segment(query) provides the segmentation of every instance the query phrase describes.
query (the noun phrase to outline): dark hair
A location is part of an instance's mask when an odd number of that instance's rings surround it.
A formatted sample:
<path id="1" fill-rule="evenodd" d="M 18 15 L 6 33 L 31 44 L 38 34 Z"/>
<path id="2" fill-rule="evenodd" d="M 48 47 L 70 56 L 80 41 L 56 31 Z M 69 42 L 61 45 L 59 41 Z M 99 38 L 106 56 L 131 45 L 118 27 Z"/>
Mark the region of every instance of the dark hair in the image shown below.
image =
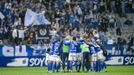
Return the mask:
<path id="1" fill-rule="evenodd" d="M 106 56 L 107 56 L 107 51 L 105 50 L 103 50 L 103 55 Z"/>
<path id="2" fill-rule="evenodd" d="M 49 47 L 46 51 L 46 53 L 49 53 L 50 52 L 50 48 Z"/>
<path id="3" fill-rule="evenodd" d="M 73 37 L 73 40 L 76 41 L 76 37 Z"/>

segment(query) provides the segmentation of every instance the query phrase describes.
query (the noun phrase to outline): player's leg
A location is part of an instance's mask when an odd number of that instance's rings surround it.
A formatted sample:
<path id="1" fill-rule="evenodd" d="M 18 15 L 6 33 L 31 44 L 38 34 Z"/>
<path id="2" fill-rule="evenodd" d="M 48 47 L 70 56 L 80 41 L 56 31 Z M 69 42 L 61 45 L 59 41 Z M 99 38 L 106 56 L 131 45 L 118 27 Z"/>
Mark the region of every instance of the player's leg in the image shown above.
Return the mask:
<path id="1" fill-rule="evenodd" d="M 103 70 L 104 63 L 103 65 L 104 61 L 104 59 L 103 52 L 101 51 L 97 53 L 97 58 L 98 62 L 97 60 L 98 64 L 97 62 L 98 68 L 98 70 L 99 72 Z"/>
<path id="2" fill-rule="evenodd" d="M 86 52 L 82 53 L 82 72 L 84 72 L 85 61 L 85 57 L 86 57 L 85 53 Z"/>
<path id="3" fill-rule="evenodd" d="M 69 71 L 69 63 L 68 59 L 69 57 L 69 53 L 66 53 L 66 57 L 67 65 L 67 71 Z"/>
<path id="4" fill-rule="evenodd" d="M 103 56 L 102 60 L 101 58 L 102 66 L 101 64 L 102 70 L 100 71 L 106 71 L 106 67 L 105 60 L 105 56 Z"/>
<path id="5" fill-rule="evenodd" d="M 50 55 L 48 63 L 49 67 L 48 65 L 49 71 L 51 74 L 53 70 L 53 60 L 52 62 L 53 57 Z"/>
<path id="6" fill-rule="evenodd" d="M 92 73 L 93 69 L 93 61 L 91 61 L 91 68 L 90 70 Z"/>
<path id="7" fill-rule="evenodd" d="M 78 64 L 77 62 L 78 66 L 78 72 L 80 72 L 81 66 L 82 57 L 82 53 L 79 53 L 78 60 Z"/>
<path id="8" fill-rule="evenodd" d="M 93 54 L 93 68 L 94 72 L 97 72 L 97 64 L 96 63 L 97 59 L 96 54 Z"/>
<path id="9" fill-rule="evenodd" d="M 51 63 L 50 56 L 47 52 L 46 54 L 46 63 L 48 71 L 49 73 L 51 70 Z"/>
<path id="10" fill-rule="evenodd" d="M 107 67 L 105 61 L 103 63 L 103 68 L 105 72 L 107 71 Z"/>
<path id="11" fill-rule="evenodd" d="M 52 64 L 52 71 L 55 72 L 56 68 L 56 61 L 53 61 Z"/>
<path id="12" fill-rule="evenodd" d="M 80 72 L 81 68 L 81 61 L 78 61 L 77 66 L 78 64 L 78 68 L 77 72 Z"/>
<path id="13" fill-rule="evenodd" d="M 52 58 L 53 63 L 52 64 L 53 68 L 53 72 L 57 71 L 57 66 L 56 68 L 57 64 L 57 55 L 53 55 L 53 60 Z"/>
<path id="14" fill-rule="evenodd" d="M 97 67 L 97 72 L 100 72 L 101 67 L 100 69 L 101 66 L 101 63 L 100 58 L 98 52 L 97 55 L 97 63 L 96 61 Z"/>
<path id="15" fill-rule="evenodd" d="M 67 70 L 69 70 L 69 66 L 68 57 L 69 56 L 68 53 L 63 53 L 62 56 L 62 69 L 64 73 L 65 69 L 65 64 L 67 61 Z"/>
<path id="16" fill-rule="evenodd" d="M 77 70 L 77 61 L 78 63 L 77 59 L 77 55 L 78 54 L 74 53 L 73 60 L 75 68 L 75 73 Z"/>
<path id="17" fill-rule="evenodd" d="M 92 54 L 91 57 L 91 67 L 90 71 L 96 72 L 96 67 L 97 69 L 96 62 L 95 54 Z"/>
<path id="18" fill-rule="evenodd" d="M 85 56 L 86 60 L 85 66 L 86 68 L 87 73 L 89 70 L 89 52 L 86 52 L 86 58 Z"/>
<path id="19" fill-rule="evenodd" d="M 48 53 L 46 53 L 46 58 L 45 63 L 47 67 L 48 72 L 49 70 L 49 64 L 48 57 Z"/>
<path id="20" fill-rule="evenodd" d="M 99 62 L 99 66 L 98 64 L 99 68 L 98 66 L 98 71 L 101 72 L 104 70 L 104 64 L 102 60 L 98 60 Z"/>
<path id="21" fill-rule="evenodd" d="M 82 54 L 81 53 L 77 53 L 76 58 L 76 65 L 75 63 L 76 67 L 76 71 L 79 72 L 80 72 L 81 64 Z"/>
<path id="22" fill-rule="evenodd" d="M 104 58 L 103 63 L 103 68 L 106 73 L 106 69 L 107 67 L 105 62 L 107 54 L 107 51 L 103 49 L 103 54 Z"/>
<path id="23" fill-rule="evenodd" d="M 81 66 L 81 62 L 82 61 L 79 60 L 75 61 L 75 67 L 77 72 L 80 72 Z"/>
<path id="24" fill-rule="evenodd" d="M 48 72 L 52 71 L 51 70 L 51 61 L 49 60 L 46 62 L 48 63 L 47 68 L 48 66 Z"/>
<path id="25" fill-rule="evenodd" d="M 65 65 L 65 57 L 66 57 L 65 53 L 62 53 L 62 59 L 61 57 L 62 61 L 62 69 L 64 73 Z"/>
<path id="26" fill-rule="evenodd" d="M 53 55 L 51 55 L 51 69 L 54 73 L 55 69 L 55 65 L 56 63 L 55 56 Z"/>
<path id="27" fill-rule="evenodd" d="M 69 72 L 72 72 L 72 68 L 73 60 L 73 54 L 71 53 L 69 53 L 69 60 L 68 58 L 69 64 Z"/>
<path id="28" fill-rule="evenodd" d="M 60 67 L 60 63 L 61 61 L 59 56 L 57 56 L 56 61 L 56 72 L 59 72 Z"/>

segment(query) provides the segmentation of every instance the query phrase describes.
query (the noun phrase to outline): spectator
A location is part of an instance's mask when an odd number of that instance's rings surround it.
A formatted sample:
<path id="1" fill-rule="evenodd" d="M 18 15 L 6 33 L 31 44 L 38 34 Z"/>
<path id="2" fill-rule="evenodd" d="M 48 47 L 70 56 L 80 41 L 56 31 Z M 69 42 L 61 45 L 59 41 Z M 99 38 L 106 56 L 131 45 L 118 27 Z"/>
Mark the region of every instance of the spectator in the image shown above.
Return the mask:
<path id="1" fill-rule="evenodd" d="M 20 44 L 24 44 L 23 43 L 25 36 L 26 29 L 22 29 L 24 28 L 22 26 L 18 31 L 19 36 L 18 34 L 18 36 Z"/>
<path id="2" fill-rule="evenodd" d="M 127 19 L 124 23 L 124 24 L 129 26 L 133 25 L 133 22 L 129 19 Z"/>
<path id="3" fill-rule="evenodd" d="M 128 0 L 130 1 L 126 2 L 126 6 L 125 6 L 127 14 L 128 13 L 132 13 L 133 9 L 132 8 L 133 3 L 132 0 Z"/>
<path id="4" fill-rule="evenodd" d="M 97 38 L 98 39 L 99 39 L 99 35 L 97 31 L 95 30 L 93 30 L 93 36 Z"/>
<path id="5" fill-rule="evenodd" d="M 111 36 L 109 36 L 108 39 L 107 44 L 109 45 L 113 45 L 114 43 L 114 42 Z"/>
<path id="6" fill-rule="evenodd" d="M 16 18 L 13 26 L 15 27 L 21 25 L 21 18 L 17 17 L 19 18 Z"/>
<path id="7" fill-rule="evenodd" d="M 122 14 L 122 10 L 121 6 L 122 6 L 121 0 L 116 0 L 115 3 L 115 13 Z"/>
<path id="8" fill-rule="evenodd" d="M 134 36 L 132 34 L 129 38 L 129 41 L 127 51 L 131 52 L 130 53 L 134 52 L 134 50 L 132 46 L 134 46 Z"/>
<path id="9" fill-rule="evenodd" d="M 3 40 L 3 36 L 4 38 L 3 33 L 3 28 L 0 28 L 0 40 Z"/>
<path id="10" fill-rule="evenodd" d="M 114 28 L 115 26 L 114 27 L 115 23 L 115 18 L 114 14 L 111 13 L 108 17 L 109 21 L 110 28 Z"/>
<path id="11" fill-rule="evenodd" d="M 52 23 L 50 32 L 53 38 L 58 35 L 59 37 L 60 35 L 62 39 L 64 35 L 63 33 L 67 32 L 68 34 L 68 36 L 75 36 L 79 35 L 82 36 L 82 34 L 87 33 L 85 34 L 90 34 L 92 33 L 91 28 L 93 28 L 99 31 L 96 35 L 94 32 L 94 36 L 99 38 L 103 39 L 103 43 L 107 41 L 107 36 L 106 38 L 107 33 L 114 33 L 109 31 L 110 30 L 116 30 L 117 34 L 118 35 L 124 39 L 121 34 L 123 34 L 125 35 L 123 31 L 122 32 L 120 31 L 124 28 L 122 22 L 124 18 L 120 18 L 118 14 L 117 16 L 116 13 L 120 13 L 121 14 L 123 12 L 123 14 L 130 13 L 132 13 L 133 9 L 133 4 L 132 0 L 127 1 L 117 0 L 71 0 L 25 0 L 4 0 L 0 1 L 0 11 L 5 17 L 2 21 L 0 18 L 0 35 L 2 35 L 0 38 L 3 42 L 5 45 L 5 40 L 9 45 L 11 40 L 16 38 L 17 35 L 20 41 L 25 40 L 27 41 L 22 43 L 25 44 L 31 44 L 36 43 L 38 42 L 35 37 L 37 32 L 36 31 L 33 26 L 29 27 L 28 31 L 22 28 L 18 28 L 24 24 L 24 20 L 27 7 L 28 8 L 38 13 L 38 12 L 45 11 L 45 17 Z M 133 25 L 132 19 L 129 19 L 129 15 L 127 19 L 124 23 L 124 24 L 128 25 L 128 29 L 130 25 Z M 117 24 L 118 20 L 120 20 L 120 24 L 123 26 L 121 28 L 119 24 Z M 119 27 L 116 28 L 115 25 L 116 23 Z M 9 38 L 12 36 L 10 35 L 11 33 L 13 38 Z M 126 12 L 122 11 L 124 10 L 125 8 Z M 110 41 L 110 37 L 108 40 Z M 101 37 L 99 36 L 100 34 L 101 36 Z M 113 37 L 113 35 L 110 36 Z M 117 37 L 114 38 L 117 39 Z M 113 11 L 114 8 L 114 13 Z M 131 34 L 126 34 L 129 35 Z M 16 30 L 17 28 L 17 32 Z"/>
<path id="12" fill-rule="evenodd" d="M 105 12 L 105 8 L 106 10 L 105 5 L 105 4 L 103 0 L 101 0 L 100 5 L 99 13 L 100 11 L 100 13 Z"/>
<path id="13" fill-rule="evenodd" d="M 117 35 L 121 36 L 121 30 L 119 26 L 116 30 L 116 35 Z"/>
<path id="14" fill-rule="evenodd" d="M 12 36 L 14 41 L 12 41 L 16 44 L 19 44 L 17 43 L 18 39 L 18 31 L 15 27 L 12 32 Z"/>

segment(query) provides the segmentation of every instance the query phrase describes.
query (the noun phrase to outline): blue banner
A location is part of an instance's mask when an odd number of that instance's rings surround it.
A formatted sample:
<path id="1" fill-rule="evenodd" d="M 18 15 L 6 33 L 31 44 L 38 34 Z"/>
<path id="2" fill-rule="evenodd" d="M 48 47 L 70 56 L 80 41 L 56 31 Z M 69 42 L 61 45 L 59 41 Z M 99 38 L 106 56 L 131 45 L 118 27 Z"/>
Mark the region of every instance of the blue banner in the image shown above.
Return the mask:
<path id="1" fill-rule="evenodd" d="M 40 66 L 45 66 L 45 56 L 46 52 L 45 48 L 38 46 L 30 47 L 32 46 L 21 45 L 23 46 L 0 46 L 0 67 L 24 67 L 29 66 L 27 67 Z"/>
<path id="2" fill-rule="evenodd" d="M 20 57 L 0 57 L 0 67 L 40 67 L 45 66 L 45 56 L 36 56 L 24 57 L 18 56 Z"/>
<path id="3" fill-rule="evenodd" d="M 124 64 L 122 65 L 134 65 L 134 55 L 128 55 L 130 56 L 125 55 L 124 58 Z"/>
<path id="4" fill-rule="evenodd" d="M 134 65 L 134 55 L 109 55 L 108 57 L 107 55 L 107 60 L 104 62 L 108 65 Z"/>
<path id="5" fill-rule="evenodd" d="M 45 61 L 46 57 L 46 51 L 45 47 L 39 46 L 30 46 L 23 45 L 19 46 L 0 46 L 0 67 L 37 67 L 35 66 L 39 67 L 46 66 L 45 63 L 46 65 L 46 59 Z M 134 65 L 134 55 L 110 55 L 110 54 L 106 57 L 106 61 L 105 61 L 107 65 Z"/>
<path id="6" fill-rule="evenodd" d="M 25 56 L 32 56 L 45 55 L 45 50 L 46 52 L 45 48 L 41 48 L 39 49 L 28 46 L 24 45 L 20 45 L 22 46 L 0 46 L 0 57 L 12 57 Z M 39 45 L 38 47 L 40 47 Z"/>

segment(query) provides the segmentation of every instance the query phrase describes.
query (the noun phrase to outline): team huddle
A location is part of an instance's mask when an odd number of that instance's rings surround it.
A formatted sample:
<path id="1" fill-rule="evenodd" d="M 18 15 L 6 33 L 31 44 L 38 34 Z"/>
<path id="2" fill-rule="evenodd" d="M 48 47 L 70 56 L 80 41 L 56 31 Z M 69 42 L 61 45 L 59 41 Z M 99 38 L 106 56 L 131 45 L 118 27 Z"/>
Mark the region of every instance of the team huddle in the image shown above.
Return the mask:
<path id="1" fill-rule="evenodd" d="M 98 41 L 98 38 L 97 38 L 92 35 L 85 35 L 82 37 L 79 36 L 75 37 L 70 37 L 67 35 L 63 38 L 65 39 L 60 40 L 60 38 L 58 37 L 54 38 L 56 39 L 54 40 L 50 43 L 50 47 L 47 49 L 46 58 L 47 65 L 48 69 L 48 72 L 64 72 L 68 71 L 66 72 L 81 72 L 79 71 L 86 72 L 90 71 L 93 72 L 101 72 L 105 70 L 106 68 L 106 66 L 104 62 L 105 58 L 105 57 L 107 54 L 107 53 L 104 49 L 100 41 Z M 67 68 L 65 71 L 66 66 Z"/>

